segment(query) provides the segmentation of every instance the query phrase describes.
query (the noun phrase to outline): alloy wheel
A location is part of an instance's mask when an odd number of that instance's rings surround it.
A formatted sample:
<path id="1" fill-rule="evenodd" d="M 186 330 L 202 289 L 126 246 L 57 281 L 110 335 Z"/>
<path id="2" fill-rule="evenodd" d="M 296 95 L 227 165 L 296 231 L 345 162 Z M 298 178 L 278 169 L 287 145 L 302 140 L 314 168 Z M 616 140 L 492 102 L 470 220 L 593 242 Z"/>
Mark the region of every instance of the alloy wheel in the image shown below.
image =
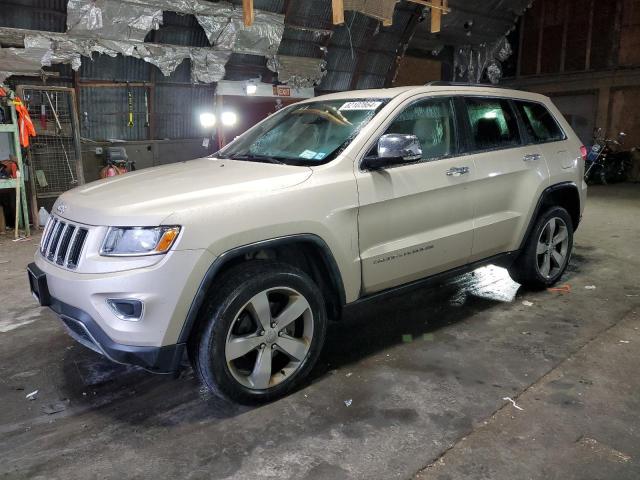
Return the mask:
<path id="1" fill-rule="evenodd" d="M 568 259 L 569 243 L 569 235 L 566 223 L 560 217 L 553 217 L 544 226 L 539 237 L 536 250 L 537 266 L 539 274 L 547 279 L 554 278 L 558 273 L 562 271 Z"/>
<path id="2" fill-rule="evenodd" d="M 275 386 L 294 375 L 303 363 L 308 354 L 314 331 L 314 319 L 310 304 L 302 294 L 289 287 L 278 287 L 265 290 L 255 295 L 240 309 L 230 326 L 225 345 L 225 356 L 228 368 L 235 379 L 245 387 L 255 390 L 264 390 Z"/>

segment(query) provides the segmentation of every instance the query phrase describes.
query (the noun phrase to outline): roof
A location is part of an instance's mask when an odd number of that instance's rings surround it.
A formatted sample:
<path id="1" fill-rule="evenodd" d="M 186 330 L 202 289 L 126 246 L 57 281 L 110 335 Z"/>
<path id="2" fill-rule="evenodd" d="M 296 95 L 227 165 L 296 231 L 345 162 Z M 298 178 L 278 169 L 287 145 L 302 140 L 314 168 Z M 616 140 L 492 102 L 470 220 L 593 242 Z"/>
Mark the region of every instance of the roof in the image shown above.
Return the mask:
<path id="1" fill-rule="evenodd" d="M 458 94 L 476 95 L 481 94 L 489 96 L 514 98 L 541 101 L 545 100 L 547 97 L 539 94 L 520 90 L 501 88 L 496 88 L 489 85 L 484 86 L 480 85 L 464 86 L 452 84 L 453 85 L 432 85 L 410 86 L 379 89 L 356 90 L 339 92 L 323 95 L 306 100 L 304 102 L 309 102 L 321 100 L 374 99 L 372 98 L 388 99 L 395 98 L 405 94 L 438 93 L 452 92 Z"/>

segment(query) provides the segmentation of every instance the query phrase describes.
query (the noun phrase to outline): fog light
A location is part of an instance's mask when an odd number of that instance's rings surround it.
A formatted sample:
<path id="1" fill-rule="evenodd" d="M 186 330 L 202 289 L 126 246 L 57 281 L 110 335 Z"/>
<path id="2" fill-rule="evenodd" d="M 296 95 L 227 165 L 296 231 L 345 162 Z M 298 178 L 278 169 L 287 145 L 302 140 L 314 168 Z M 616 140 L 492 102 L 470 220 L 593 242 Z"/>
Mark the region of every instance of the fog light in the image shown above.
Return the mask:
<path id="1" fill-rule="evenodd" d="M 138 321 L 142 318 L 144 310 L 144 305 L 142 301 L 134 299 L 107 299 L 106 301 L 113 312 L 119 319 L 129 321 Z"/>

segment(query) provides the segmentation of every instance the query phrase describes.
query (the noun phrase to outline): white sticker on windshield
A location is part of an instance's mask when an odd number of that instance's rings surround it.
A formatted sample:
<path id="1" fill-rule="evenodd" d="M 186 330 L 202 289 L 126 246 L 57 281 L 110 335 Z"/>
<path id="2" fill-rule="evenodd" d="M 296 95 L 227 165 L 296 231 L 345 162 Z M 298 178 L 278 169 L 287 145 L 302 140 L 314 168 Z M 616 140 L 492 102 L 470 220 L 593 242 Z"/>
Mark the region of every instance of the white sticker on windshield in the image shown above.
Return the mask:
<path id="1" fill-rule="evenodd" d="M 298 156 L 307 159 L 312 159 L 316 156 L 317 152 L 310 150 L 305 150 Z"/>
<path id="2" fill-rule="evenodd" d="M 322 160 L 326 155 L 326 153 L 320 152 L 316 154 L 315 157 L 316 160 Z"/>
<path id="3" fill-rule="evenodd" d="M 353 110 L 375 110 L 383 103 L 380 101 L 356 101 L 352 102 L 348 102 L 342 105 L 338 110 L 346 110 L 344 111 Z"/>

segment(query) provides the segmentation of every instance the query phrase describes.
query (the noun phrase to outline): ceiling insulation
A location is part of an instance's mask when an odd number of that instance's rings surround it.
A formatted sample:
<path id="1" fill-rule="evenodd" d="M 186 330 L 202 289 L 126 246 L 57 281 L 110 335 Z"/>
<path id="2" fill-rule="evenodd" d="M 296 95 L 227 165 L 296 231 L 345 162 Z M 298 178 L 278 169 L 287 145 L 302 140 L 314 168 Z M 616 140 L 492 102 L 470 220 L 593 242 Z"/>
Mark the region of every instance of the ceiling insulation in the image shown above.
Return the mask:
<path id="1" fill-rule="evenodd" d="M 284 15 L 256 10 L 253 24 L 249 27 L 243 24 L 242 10 L 227 2 L 210 3 L 199 0 L 182 0 L 178 1 L 162 0 L 69 0 L 67 6 L 67 33 L 34 32 L 24 35 L 24 48 L 0 49 L 0 58 L 3 65 L 12 65 L 11 72 L 37 73 L 43 66 L 49 66 L 55 63 L 70 63 L 75 71 L 79 68 L 83 57 L 91 58 L 91 54 L 95 52 L 112 56 L 119 54 L 141 59 L 158 67 L 164 75 L 169 75 L 187 58 L 191 61 L 192 77 L 193 82 L 211 83 L 222 79 L 225 74 L 225 65 L 231 53 L 261 55 L 271 58 L 277 53 L 284 31 Z M 205 32 L 213 48 L 196 48 L 144 42 L 146 35 L 161 26 L 164 10 L 194 14 Z M 287 77 L 302 78 L 304 69 L 294 75 L 295 69 L 294 65 L 288 69 Z"/>

